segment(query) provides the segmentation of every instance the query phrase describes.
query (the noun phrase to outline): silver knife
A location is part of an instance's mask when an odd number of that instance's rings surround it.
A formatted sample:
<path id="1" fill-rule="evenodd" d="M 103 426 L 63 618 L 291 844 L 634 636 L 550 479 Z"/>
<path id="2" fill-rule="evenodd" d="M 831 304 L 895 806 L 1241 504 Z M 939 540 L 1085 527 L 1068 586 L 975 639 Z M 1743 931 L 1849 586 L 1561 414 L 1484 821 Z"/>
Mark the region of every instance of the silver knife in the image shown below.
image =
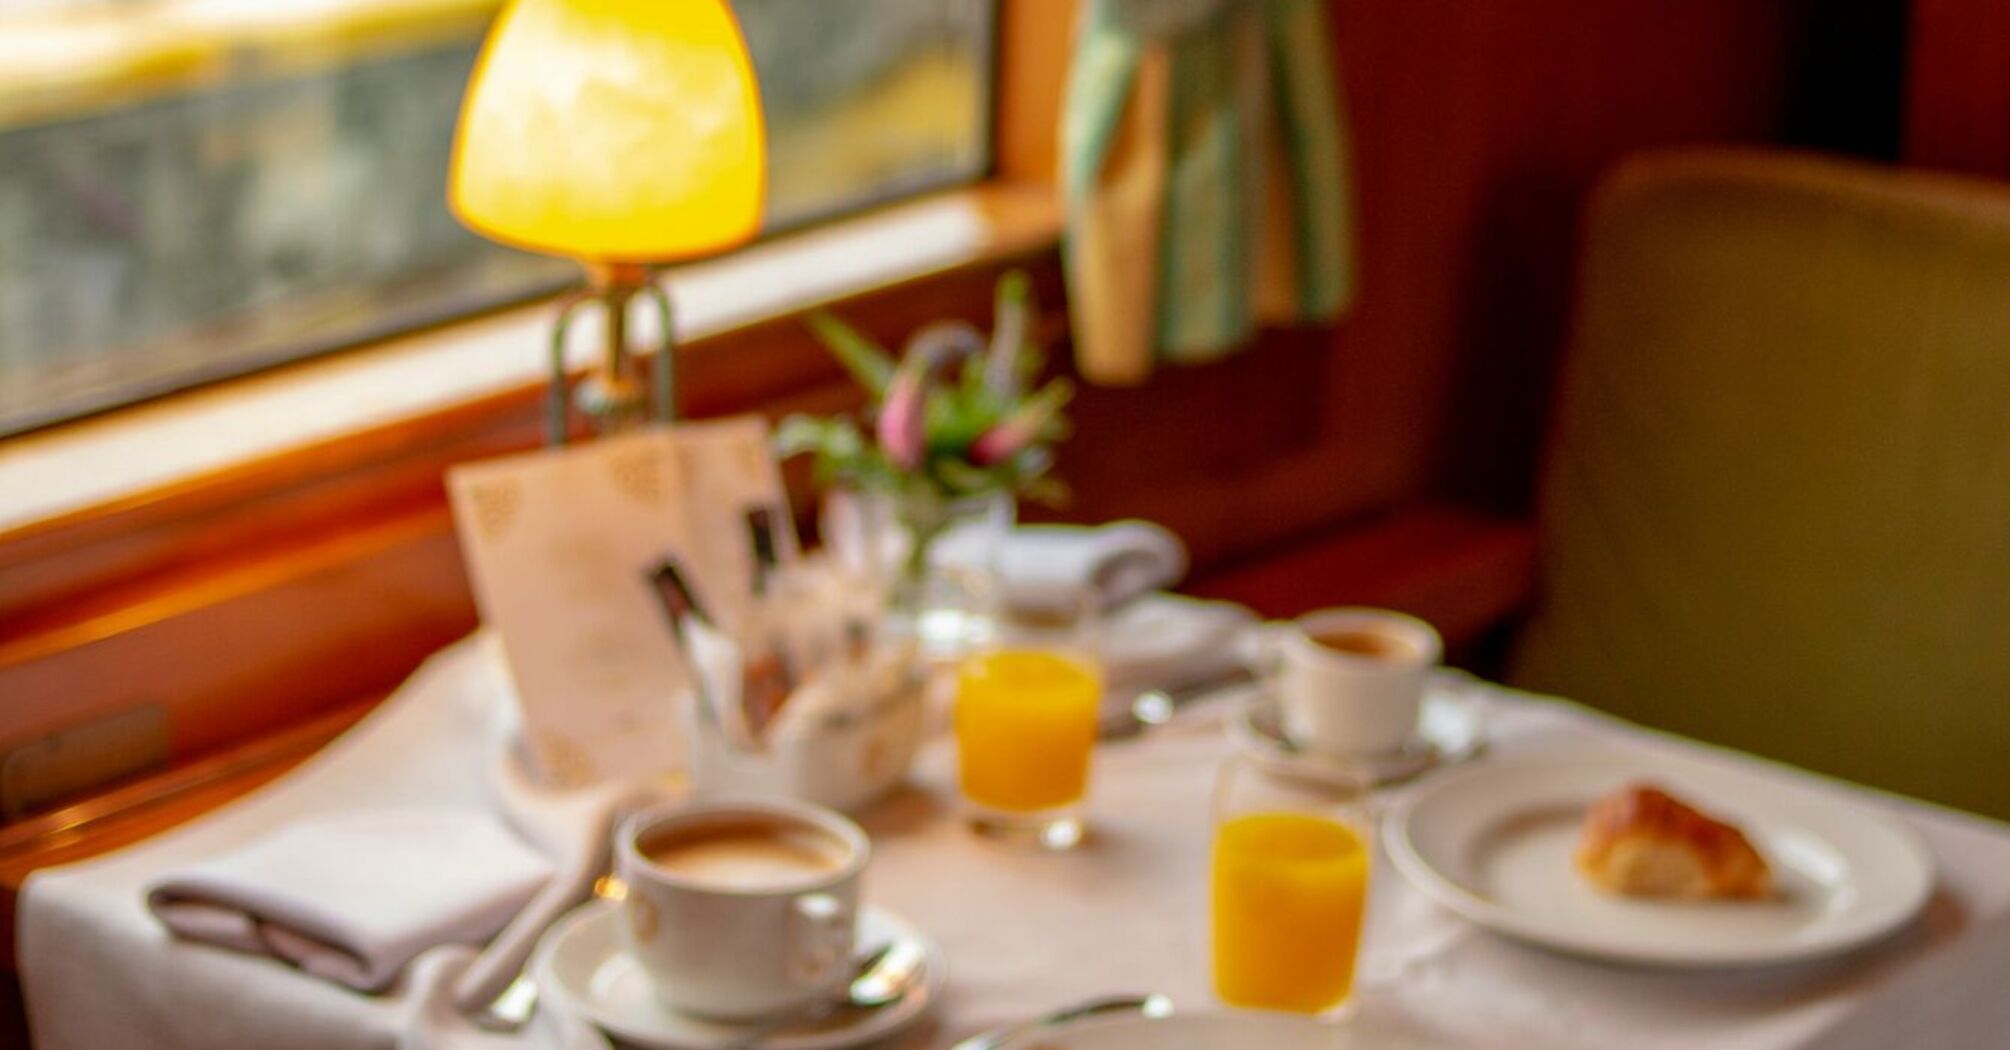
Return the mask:
<path id="1" fill-rule="evenodd" d="M 1255 682 L 1258 678 L 1249 668 L 1237 666 L 1208 677 L 1170 687 L 1142 691 L 1122 710 L 1106 716 L 1099 722 L 1098 737 L 1103 740 L 1124 739 L 1138 735 L 1148 728 L 1168 722 L 1183 708 L 1234 687 Z"/>

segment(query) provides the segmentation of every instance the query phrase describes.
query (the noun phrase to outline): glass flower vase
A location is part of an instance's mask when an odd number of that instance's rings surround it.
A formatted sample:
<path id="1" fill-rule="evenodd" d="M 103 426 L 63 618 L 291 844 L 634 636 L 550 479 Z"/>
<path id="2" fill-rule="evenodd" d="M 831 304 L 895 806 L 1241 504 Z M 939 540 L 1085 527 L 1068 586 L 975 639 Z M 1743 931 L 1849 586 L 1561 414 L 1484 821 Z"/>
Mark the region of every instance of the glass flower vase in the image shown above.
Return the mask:
<path id="1" fill-rule="evenodd" d="M 1000 593 L 996 556 L 1015 521 L 1015 502 L 1003 491 L 954 500 L 870 490 L 839 489 L 827 495 L 823 511 L 823 541 L 842 565 L 879 586 L 885 598 L 885 631 L 895 637 L 913 637 L 925 658 L 951 661 L 990 642 L 997 632 Z"/>

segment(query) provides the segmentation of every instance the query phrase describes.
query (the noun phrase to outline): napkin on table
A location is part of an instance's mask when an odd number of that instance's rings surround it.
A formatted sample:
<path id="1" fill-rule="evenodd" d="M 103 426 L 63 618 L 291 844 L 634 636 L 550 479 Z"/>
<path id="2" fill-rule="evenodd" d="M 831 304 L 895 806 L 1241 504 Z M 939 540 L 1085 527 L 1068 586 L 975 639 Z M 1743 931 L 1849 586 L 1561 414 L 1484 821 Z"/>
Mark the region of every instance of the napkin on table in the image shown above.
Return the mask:
<path id="1" fill-rule="evenodd" d="M 150 885 L 146 901 L 151 912 L 177 936 L 287 961 L 305 972 L 367 993 L 386 990 L 419 953 L 444 944 L 479 944 L 494 935 L 550 876 L 549 862 L 509 833 L 499 820 L 476 811 L 390 810 L 344 813 L 299 821 L 238 849 L 171 872 Z"/>
<path id="2" fill-rule="evenodd" d="M 938 541 L 934 557 L 939 564 L 990 569 L 1000 580 L 1006 605 L 1017 612 L 1063 612 L 1085 592 L 1096 593 L 1103 609 L 1113 609 L 1141 595 L 1176 583 L 1187 569 L 1187 554 L 1179 538 L 1161 526 L 1141 520 L 1125 520 L 1097 526 L 1047 525 L 1015 527 L 998 543 L 980 526 L 951 531 Z"/>

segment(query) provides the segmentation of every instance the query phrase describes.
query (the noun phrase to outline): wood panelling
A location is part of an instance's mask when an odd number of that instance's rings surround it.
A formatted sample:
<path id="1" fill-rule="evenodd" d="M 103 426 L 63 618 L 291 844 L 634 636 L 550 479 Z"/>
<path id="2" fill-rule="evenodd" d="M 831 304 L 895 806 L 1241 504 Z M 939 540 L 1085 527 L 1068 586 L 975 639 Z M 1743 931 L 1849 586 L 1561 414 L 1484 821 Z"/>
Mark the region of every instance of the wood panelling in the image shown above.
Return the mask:
<path id="1" fill-rule="evenodd" d="M 1403 481 L 1504 512 L 1524 509 L 1544 425 L 1554 361 L 1567 322 L 1578 210 L 1587 190 L 1613 160 L 1638 149 L 1686 141 L 1768 141 L 1780 127 L 1796 21 L 1804 5 L 1786 0 L 1530 0 L 1509 4 L 1431 0 L 1406 5 L 1340 0 L 1335 23 L 1356 125 L 1365 266 L 1361 309 L 1339 336 L 1338 353 L 1404 362 L 1393 375 L 1351 383 L 1355 400 L 1380 400 L 1383 419 L 1412 436 L 1399 455 L 1414 473 Z"/>
<path id="2" fill-rule="evenodd" d="M 2010 177 L 2010 5 L 1998 0 L 1913 0 L 1906 110 L 1905 161 L 1910 164 L 1998 177 Z"/>
<path id="3" fill-rule="evenodd" d="M 1424 504 L 1398 508 L 1300 544 L 1279 548 L 1245 564 L 1222 567 L 1196 580 L 1190 590 L 1200 596 L 1242 603 L 1271 618 L 1290 618 L 1322 607 L 1356 605 L 1398 609 L 1436 625 L 1454 656 L 1469 649 L 1523 608 L 1535 585 L 1535 534 L 1529 522 L 1491 518 L 1449 506 Z"/>

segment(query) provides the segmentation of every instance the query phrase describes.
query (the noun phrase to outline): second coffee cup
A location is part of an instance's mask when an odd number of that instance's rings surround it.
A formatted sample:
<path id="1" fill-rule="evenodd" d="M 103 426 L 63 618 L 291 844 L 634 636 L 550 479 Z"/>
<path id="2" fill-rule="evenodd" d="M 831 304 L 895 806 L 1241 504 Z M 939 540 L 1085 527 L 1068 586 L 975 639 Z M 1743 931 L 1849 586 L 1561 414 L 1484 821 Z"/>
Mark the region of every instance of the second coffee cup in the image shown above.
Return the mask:
<path id="1" fill-rule="evenodd" d="M 1276 682 L 1285 733 L 1302 748 L 1331 755 L 1354 756 L 1389 753 L 1402 749 L 1416 732 L 1426 680 L 1442 655 L 1442 640 L 1430 625 L 1414 617 L 1385 610 L 1362 608 L 1338 608 L 1306 614 L 1290 624 L 1277 647 Z"/>

